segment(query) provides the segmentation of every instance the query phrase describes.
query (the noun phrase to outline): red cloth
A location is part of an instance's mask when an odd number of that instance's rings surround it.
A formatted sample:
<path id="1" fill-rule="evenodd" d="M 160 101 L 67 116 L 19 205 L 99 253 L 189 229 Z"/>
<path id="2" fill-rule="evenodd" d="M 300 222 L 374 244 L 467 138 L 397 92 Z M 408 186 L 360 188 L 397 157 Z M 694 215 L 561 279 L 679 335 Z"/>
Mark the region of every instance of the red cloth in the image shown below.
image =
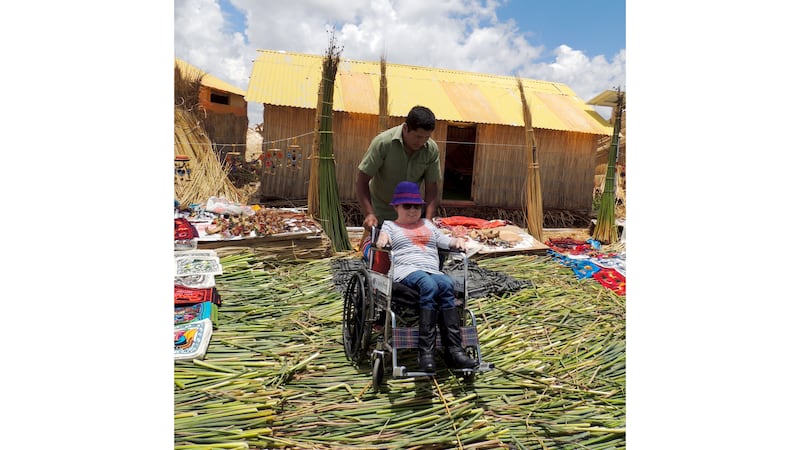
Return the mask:
<path id="1" fill-rule="evenodd" d="M 210 301 L 218 305 L 221 305 L 221 299 L 215 287 L 205 288 L 194 288 L 176 285 L 174 287 L 174 305 L 180 305 L 198 303 Z"/>
<path id="2" fill-rule="evenodd" d="M 626 277 L 619 273 L 617 270 L 609 268 L 603 268 L 591 275 L 594 278 L 605 287 L 613 291 L 619 295 L 626 295 Z"/>
<path id="3" fill-rule="evenodd" d="M 174 240 L 189 240 L 197 238 L 199 235 L 195 227 L 185 218 L 174 218 Z"/>
<path id="4" fill-rule="evenodd" d="M 505 220 L 487 220 L 478 218 L 462 216 L 450 216 L 452 217 L 441 218 L 439 222 L 449 227 L 462 226 L 469 228 L 485 229 L 498 227 L 506 225 Z"/>

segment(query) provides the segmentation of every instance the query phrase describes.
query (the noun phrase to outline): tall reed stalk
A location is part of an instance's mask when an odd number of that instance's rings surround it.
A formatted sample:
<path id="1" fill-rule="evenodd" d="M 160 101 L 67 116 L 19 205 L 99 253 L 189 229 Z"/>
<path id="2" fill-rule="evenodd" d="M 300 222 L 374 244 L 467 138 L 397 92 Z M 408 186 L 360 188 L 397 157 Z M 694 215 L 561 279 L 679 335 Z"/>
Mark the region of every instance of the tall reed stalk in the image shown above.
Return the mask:
<path id="1" fill-rule="evenodd" d="M 517 83 L 521 98 L 522 108 L 525 130 L 525 142 L 526 148 L 530 148 L 530 152 L 526 152 L 527 169 L 525 183 L 525 202 L 524 207 L 528 231 L 538 241 L 543 242 L 543 212 L 539 164 L 537 158 L 537 150 L 534 132 L 532 125 L 532 118 L 529 105 L 526 98 L 521 78 L 517 77 Z"/>
<path id="2" fill-rule="evenodd" d="M 323 81 L 321 80 L 318 90 L 318 97 L 314 123 L 315 128 L 313 136 L 313 140 L 309 158 L 310 165 L 310 169 L 307 200 L 307 210 L 309 215 L 315 218 L 319 218 L 320 214 L 319 195 L 319 167 L 321 118 L 322 110 L 323 88 Z"/>
<path id="3" fill-rule="evenodd" d="M 333 105 L 334 83 L 342 49 L 336 45 L 335 36 L 331 34 L 329 45 L 322 67 L 322 78 L 320 84 L 320 100 L 318 100 L 318 140 L 319 146 L 316 158 L 312 158 L 312 176 L 315 172 L 314 166 L 318 166 L 316 170 L 317 175 L 309 181 L 309 213 L 319 221 L 320 225 L 330 239 L 333 250 L 337 252 L 352 250 L 350 243 L 337 186 L 333 148 Z M 311 203 L 312 193 L 316 194 L 319 200 L 318 211 L 311 210 Z"/>
<path id="4" fill-rule="evenodd" d="M 619 136 L 621 125 L 621 118 L 624 107 L 624 95 L 618 87 L 617 90 L 617 102 L 614 113 L 614 126 L 611 146 L 610 147 L 604 189 L 602 194 L 598 211 L 597 225 L 594 229 L 593 236 L 594 239 L 604 244 L 615 244 L 619 239 L 615 216 L 616 196 L 615 190 L 616 186 L 615 175 L 616 177 L 616 166 L 618 154 Z"/>
<path id="5" fill-rule="evenodd" d="M 379 98 L 379 131 L 383 131 L 389 128 L 388 113 L 388 84 L 386 74 L 386 60 L 385 55 L 381 57 L 380 68 L 381 72 Z"/>

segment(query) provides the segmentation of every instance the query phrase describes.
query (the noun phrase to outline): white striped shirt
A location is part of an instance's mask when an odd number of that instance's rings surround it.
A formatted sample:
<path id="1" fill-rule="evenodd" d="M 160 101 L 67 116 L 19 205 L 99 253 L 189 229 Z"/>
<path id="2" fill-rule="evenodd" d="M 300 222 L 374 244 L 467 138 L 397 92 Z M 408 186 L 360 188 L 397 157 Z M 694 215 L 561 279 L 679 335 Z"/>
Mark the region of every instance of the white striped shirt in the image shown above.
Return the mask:
<path id="1" fill-rule="evenodd" d="M 418 269 L 428 273 L 439 273 L 439 258 L 437 248 L 448 249 L 452 241 L 451 237 L 443 234 L 428 219 L 421 219 L 418 223 L 407 225 L 397 224 L 396 222 L 387 220 L 382 224 L 381 233 L 385 232 L 389 235 L 394 256 L 393 273 L 393 281 L 399 281 Z"/>

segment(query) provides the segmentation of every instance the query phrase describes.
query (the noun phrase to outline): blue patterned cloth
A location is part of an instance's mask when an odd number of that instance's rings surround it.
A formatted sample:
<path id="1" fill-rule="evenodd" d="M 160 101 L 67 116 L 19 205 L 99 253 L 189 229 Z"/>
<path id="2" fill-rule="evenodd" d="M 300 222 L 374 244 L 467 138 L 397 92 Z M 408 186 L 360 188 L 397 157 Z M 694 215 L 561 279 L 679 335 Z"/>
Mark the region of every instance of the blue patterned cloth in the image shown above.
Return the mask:
<path id="1" fill-rule="evenodd" d="M 548 254 L 554 258 L 555 260 L 563 265 L 570 267 L 579 279 L 590 278 L 595 273 L 597 272 L 602 268 L 585 258 L 581 259 L 572 258 L 552 250 L 547 250 Z"/>

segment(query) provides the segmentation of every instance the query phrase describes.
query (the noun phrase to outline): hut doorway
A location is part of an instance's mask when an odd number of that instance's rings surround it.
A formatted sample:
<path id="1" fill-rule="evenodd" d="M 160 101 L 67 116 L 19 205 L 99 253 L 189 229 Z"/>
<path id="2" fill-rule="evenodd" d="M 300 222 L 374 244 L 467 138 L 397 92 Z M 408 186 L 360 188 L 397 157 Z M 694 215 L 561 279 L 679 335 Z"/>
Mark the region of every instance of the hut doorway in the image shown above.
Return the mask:
<path id="1" fill-rule="evenodd" d="M 472 184 L 476 137 L 477 133 L 475 124 L 449 124 L 447 129 L 442 199 L 454 201 L 472 201 Z"/>

